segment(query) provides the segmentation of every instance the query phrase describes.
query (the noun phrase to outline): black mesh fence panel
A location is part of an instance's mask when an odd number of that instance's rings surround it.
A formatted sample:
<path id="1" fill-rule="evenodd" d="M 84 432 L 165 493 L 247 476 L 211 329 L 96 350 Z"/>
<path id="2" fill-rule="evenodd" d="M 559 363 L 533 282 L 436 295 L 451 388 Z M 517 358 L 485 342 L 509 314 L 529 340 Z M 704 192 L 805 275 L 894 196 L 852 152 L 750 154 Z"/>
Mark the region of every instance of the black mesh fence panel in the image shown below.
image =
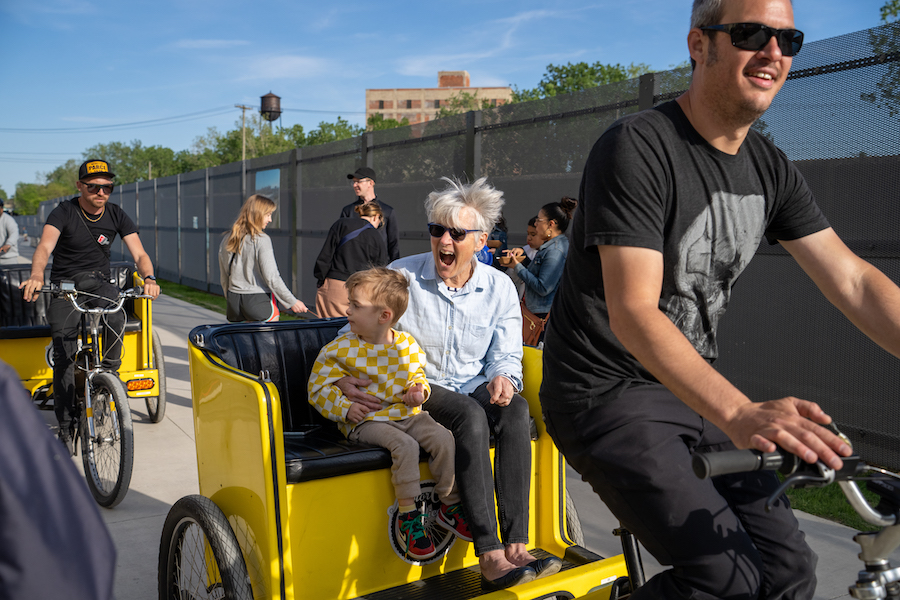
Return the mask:
<path id="1" fill-rule="evenodd" d="M 900 44 L 900 24 L 894 24 L 806 45 L 794 61 L 791 77 L 756 127 L 794 159 L 833 227 L 851 249 L 880 269 L 895 282 L 900 282 L 900 204 L 897 199 L 900 179 Z M 895 359 L 864 336 L 826 300 L 783 248 L 764 245 L 737 285 L 734 300 L 720 330 L 722 355 L 716 367 L 753 399 L 766 400 L 792 395 L 819 402 L 834 418 L 866 460 L 895 469 L 900 468 L 900 405 L 895 398 L 900 390 L 900 369 Z"/>

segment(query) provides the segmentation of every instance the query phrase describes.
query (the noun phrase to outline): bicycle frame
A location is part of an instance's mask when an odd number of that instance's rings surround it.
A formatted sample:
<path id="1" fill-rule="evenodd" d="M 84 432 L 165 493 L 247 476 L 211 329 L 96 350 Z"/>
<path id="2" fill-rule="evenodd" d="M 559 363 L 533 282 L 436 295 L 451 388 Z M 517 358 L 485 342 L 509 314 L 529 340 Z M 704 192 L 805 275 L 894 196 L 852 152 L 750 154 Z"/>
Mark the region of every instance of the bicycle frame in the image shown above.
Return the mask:
<path id="1" fill-rule="evenodd" d="M 85 411 L 90 436 L 94 437 L 96 433 L 94 428 L 91 388 L 94 375 L 105 371 L 102 367 L 102 355 L 103 342 L 100 330 L 100 323 L 103 316 L 120 311 L 127 296 L 121 293 L 114 306 L 106 308 L 86 308 L 78 304 L 77 297 L 79 292 L 73 291 L 62 294 L 77 311 L 81 313 L 81 336 L 78 341 L 76 368 L 83 371 L 85 379 L 83 384 Z M 110 399 L 111 416 L 117 441 L 119 429 L 114 400 Z M 81 365 L 80 360 L 83 355 L 86 364 Z M 88 353 L 82 352 L 88 348 Z"/>

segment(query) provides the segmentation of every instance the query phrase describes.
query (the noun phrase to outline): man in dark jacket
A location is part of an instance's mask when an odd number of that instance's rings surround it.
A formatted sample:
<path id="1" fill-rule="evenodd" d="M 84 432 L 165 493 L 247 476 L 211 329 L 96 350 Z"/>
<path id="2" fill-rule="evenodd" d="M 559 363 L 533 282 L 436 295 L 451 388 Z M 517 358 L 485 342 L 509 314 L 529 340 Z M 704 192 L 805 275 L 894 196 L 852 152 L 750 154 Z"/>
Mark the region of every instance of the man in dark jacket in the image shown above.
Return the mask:
<path id="1" fill-rule="evenodd" d="M 353 180 L 352 186 L 357 196 L 357 200 L 345 206 L 340 214 L 340 218 L 347 218 L 357 216 L 353 209 L 357 206 L 369 202 L 377 202 L 382 209 L 383 219 L 383 226 L 380 230 L 382 236 L 385 240 L 390 261 L 400 258 L 398 229 L 396 219 L 392 216 L 393 208 L 378 199 L 374 190 L 377 175 L 373 169 L 366 167 L 361 167 L 351 174 L 347 174 L 347 178 Z"/>

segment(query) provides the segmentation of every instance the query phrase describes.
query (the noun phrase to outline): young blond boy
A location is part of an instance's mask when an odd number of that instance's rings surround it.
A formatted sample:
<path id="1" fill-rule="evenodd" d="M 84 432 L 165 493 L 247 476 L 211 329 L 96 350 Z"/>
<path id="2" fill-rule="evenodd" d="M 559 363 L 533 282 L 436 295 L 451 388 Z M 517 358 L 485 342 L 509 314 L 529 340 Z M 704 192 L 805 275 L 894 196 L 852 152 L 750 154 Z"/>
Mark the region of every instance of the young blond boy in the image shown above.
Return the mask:
<path id="1" fill-rule="evenodd" d="M 460 499 L 455 482 L 455 444 L 452 434 L 420 408 L 431 393 L 424 371 L 425 355 L 411 335 L 392 328 L 406 310 L 409 296 L 407 279 L 399 272 L 381 267 L 358 272 L 350 276 L 346 282 L 350 303 L 348 314 L 350 330 L 322 348 L 312 369 L 308 388 L 309 402 L 327 418 L 337 422 L 341 431 L 351 440 L 382 446 L 392 452 L 392 479 L 399 506 L 395 533 L 409 558 L 423 560 L 434 556 L 437 551 L 424 526 L 424 517 L 415 504 L 415 497 L 420 493 L 419 470 L 420 445 L 429 455 L 430 470 L 438 481 L 435 490 L 442 503 L 436 522 L 462 539 L 472 541 L 459 505 Z M 334 383 L 347 375 L 373 381 L 366 391 L 382 400 L 382 409 L 370 412 L 363 404 L 350 401 Z"/>

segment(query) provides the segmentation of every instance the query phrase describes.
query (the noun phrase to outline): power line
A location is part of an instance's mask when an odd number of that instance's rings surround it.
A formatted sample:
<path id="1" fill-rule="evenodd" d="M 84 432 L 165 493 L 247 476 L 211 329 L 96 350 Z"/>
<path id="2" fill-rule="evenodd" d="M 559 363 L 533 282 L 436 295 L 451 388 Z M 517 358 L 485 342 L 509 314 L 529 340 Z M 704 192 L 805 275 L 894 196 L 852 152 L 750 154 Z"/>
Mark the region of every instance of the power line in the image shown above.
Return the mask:
<path id="1" fill-rule="evenodd" d="M 0 127 L 0 133 L 43 133 L 50 134 L 95 132 L 145 128 L 173 124 L 227 114 L 233 111 L 233 107 L 227 106 L 177 116 L 127 123 L 70 128 L 6 128 Z M 282 108 L 283 111 L 295 112 L 329 114 L 366 114 L 366 111 L 349 111 Z"/>
<path id="2" fill-rule="evenodd" d="M 171 117 L 120 124 L 95 126 L 75 128 L 50 128 L 46 129 L 32 128 L 0 128 L 0 132 L 7 133 L 79 133 L 97 131 L 108 131 L 120 129 L 129 129 L 149 127 L 167 124 L 172 124 L 214 116 L 224 115 L 232 111 L 232 106 L 212 109 Z"/>

